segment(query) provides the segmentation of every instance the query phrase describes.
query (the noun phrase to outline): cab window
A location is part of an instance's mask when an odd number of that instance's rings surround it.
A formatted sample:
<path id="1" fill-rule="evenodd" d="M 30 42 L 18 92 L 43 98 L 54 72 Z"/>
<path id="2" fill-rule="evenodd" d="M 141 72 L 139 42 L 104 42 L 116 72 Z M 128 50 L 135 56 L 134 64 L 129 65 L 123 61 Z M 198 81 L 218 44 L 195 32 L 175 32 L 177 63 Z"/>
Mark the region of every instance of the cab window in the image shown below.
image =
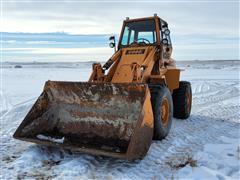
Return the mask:
<path id="1" fill-rule="evenodd" d="M 155 21 L 153 20 L 143 20 L 141 21 L 129 22 L 125 23 L 125 25 L 123 35 L 120 44 L 122 46 L 128 46 L 132 44 L 137 44 L 141 45 L 148 44 L 152 44 L 156 43 L 156 34 Z"/>

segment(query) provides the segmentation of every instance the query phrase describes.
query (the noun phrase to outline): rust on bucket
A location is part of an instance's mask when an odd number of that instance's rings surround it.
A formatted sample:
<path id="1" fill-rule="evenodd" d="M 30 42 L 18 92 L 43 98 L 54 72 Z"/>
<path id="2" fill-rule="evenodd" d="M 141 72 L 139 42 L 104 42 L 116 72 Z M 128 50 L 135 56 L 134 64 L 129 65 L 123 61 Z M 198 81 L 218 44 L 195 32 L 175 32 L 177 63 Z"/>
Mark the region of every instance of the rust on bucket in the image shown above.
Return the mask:
<path id="1" fill-rule="evenodd" d="M 73 150 L 95 154 L 132 159 L 141 158 L 146 154 L 151 144 L 153 129 L 153 120 L 149 89 L 146 84 L 135 84 L 131 83 L 123 84 L 99 83 L 67 82 L 47 81 L 43 92 L 37 100 L 32 108 L 14 134 L 15 138 L 23 140 L 51 146 L 57 146 Z"/>

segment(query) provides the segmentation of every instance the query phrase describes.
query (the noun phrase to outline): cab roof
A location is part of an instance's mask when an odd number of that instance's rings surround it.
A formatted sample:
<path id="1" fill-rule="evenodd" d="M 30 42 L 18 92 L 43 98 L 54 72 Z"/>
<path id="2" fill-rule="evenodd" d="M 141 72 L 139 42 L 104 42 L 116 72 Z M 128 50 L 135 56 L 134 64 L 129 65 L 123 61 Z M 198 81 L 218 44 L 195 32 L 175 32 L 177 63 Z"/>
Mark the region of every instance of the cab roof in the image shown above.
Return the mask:
<path id="1" fill-rule="evenodd" d="M 124 21 L 125 23 L 129 22 L 133 22 L 147 20 L 153 20 L 158 19 L 163 23 L 167 25 L 168 25 L 167 22 L 162 19 L 158 16 L 156 15 L 153 16 L 140 18 L 129 19 L 131 18 L 127 17 Z"/>

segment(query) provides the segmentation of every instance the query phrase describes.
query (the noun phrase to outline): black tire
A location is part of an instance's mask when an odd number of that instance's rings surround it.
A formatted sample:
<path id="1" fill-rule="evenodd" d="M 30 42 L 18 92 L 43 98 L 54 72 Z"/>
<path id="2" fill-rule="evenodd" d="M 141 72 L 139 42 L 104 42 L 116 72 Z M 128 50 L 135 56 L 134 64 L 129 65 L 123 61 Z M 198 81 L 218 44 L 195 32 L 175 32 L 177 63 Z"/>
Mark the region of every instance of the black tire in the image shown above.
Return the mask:
<path id="1" fill-rule="evenodd" d="M 182 119 L 186 119 L 190 116 L 192 103 L 192 93 L 191 86 L 190 82 L 184 81 L 180 81 L 178 89 L 173 90 L 173 94 L 172 96 L 174 109 L 173 111 L 173 115 L 175 118 Z"/>
<path id="2" fill-rule="evenodd" d="M 151 102 L 153 111 L 154 119 L 154 132 L 153 139 L 156 140 L 161 140 L 165 138 L 168 134 L 170 130 L 172 122 L 173 110 L 173 105 L 172 98 L 171 94 L 169 90 L 166 86 L 157 86 L 159 87 L 155 87 L 151 88 Z M 168 113 L 166 113 L 167 111 L 163 114 L 162 113 L 162 108 L 161 108 L 163 105 L 164 104 L 168 107 Z M 165 118 L 167 121 L 162 120 L 162 115 L 165 117 L 165 114 L 167 118 Z M 166 101 L 168 104 L 166 105 Z"/>

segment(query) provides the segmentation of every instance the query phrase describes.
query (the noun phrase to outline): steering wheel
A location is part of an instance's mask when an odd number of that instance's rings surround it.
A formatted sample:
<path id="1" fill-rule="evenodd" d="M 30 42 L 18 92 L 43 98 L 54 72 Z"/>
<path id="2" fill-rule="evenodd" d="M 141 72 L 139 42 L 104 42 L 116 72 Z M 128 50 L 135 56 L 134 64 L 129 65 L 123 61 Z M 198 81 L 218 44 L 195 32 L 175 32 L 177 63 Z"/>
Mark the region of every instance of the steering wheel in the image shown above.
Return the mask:
<path id="1" fill-rule="evenodd" d="M 143 38 L 139 38 L 138 40 L 137 38 L 137 43 L 139 40 L 143 40 L 142 41 L 138 43 L 150 44 L 150 41 L 147 39 Z"/>
<path id="2" fill-rule="evenodd" d="M 131 43 L 130 45 L 139 44 L 150 44 L 150 41 L 147 39 L 144 38 L 140 38 L 136 40 Z M 139 42 L 140 41 L 142 42 Z"/>

